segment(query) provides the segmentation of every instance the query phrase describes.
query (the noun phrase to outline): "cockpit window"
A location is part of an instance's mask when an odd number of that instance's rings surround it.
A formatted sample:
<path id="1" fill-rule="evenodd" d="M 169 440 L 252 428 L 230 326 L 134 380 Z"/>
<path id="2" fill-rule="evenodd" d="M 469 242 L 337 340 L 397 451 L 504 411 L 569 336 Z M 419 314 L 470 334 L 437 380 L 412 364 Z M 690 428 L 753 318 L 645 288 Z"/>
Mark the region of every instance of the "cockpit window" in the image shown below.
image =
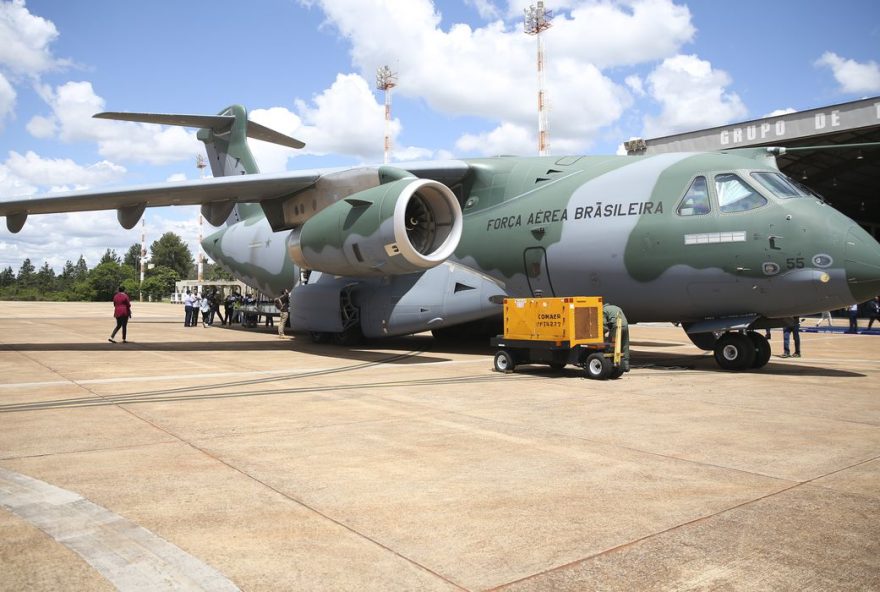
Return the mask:
<path id="1" fill-rule="evenodd" d="M 710 213 L 710 205 L 707 182 L 705 176 L 696 177 L 688 189 L 677 210 L 677 213 L 682 216 L 704 215 Z"/>
<path id="2" fill-rule="evenodd" d="M 804 197 L 815 197 L 808 190 L 785 175 L 777 172 L 754 172 L 750 175 L 774 195 L 782 199 Z"/>
<path id="3" fill-rule="evenodd" d="M 758 193 L 737 175 L 732 173 L 715 175 L 715 185 L 720 211 L 724 213 L 748 211 L 766 205 L 767 199 Z"/>

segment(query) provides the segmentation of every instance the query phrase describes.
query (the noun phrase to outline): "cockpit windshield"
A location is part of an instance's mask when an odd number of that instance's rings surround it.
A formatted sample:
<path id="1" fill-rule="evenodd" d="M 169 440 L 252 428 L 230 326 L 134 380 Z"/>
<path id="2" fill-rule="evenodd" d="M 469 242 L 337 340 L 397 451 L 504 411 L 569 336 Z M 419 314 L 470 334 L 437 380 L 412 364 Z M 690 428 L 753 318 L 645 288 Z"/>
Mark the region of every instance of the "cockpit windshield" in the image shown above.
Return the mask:
<path id="1" fill-rule="evenodd" d="M 775 196 L 783 199 L 805 197 L 819 197 L 805 187 L 780 172 L 770 172 L 762 171 L 760 172 L 752 172 L 751 176 Z"/>
<path id="2" fill-rule="evenodd" d="M 741 212 L 758 208 L 767 204 L 767 199 L 758 193 L 737 175 L 732 173 L 715 175 L 715 187 L 721 213 Z"/>

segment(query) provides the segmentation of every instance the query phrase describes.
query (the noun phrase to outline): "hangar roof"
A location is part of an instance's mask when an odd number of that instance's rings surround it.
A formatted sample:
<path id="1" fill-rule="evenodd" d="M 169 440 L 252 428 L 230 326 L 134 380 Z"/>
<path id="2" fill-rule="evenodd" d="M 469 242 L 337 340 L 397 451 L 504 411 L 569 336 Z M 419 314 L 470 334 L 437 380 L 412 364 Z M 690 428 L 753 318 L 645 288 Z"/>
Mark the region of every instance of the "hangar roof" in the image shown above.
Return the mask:
<path id="1" fill-rule="evenodd" d="M 687 133 L 645 140 L 644 154 L 678 151 L 708 151 L 760 146 L 777 146 L 789 148 L 845 144 L 880 143 L 880 96 L 856 101 L 785 114 Z M 833 206 L 861 224 L 876 236 L 880 236 L 880 145 L 863 147 L 789 152 L 777 157 L 777 163 L 782 171 L 822 195 Z"/>

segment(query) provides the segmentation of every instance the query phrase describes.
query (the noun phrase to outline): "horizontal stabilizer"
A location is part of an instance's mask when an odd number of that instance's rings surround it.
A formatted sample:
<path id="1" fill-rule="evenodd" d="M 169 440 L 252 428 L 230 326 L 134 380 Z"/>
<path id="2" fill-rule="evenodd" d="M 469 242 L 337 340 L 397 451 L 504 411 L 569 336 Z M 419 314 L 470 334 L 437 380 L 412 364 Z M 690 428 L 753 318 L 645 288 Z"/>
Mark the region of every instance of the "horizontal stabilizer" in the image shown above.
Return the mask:
<path id="1" fill-rule="evenodd" d="M 196 115 L 122 112 L 103 112 L 94 115 L 95 118 L 146 123 L 210 129 L 216 133 L 222 133 L 230 129 L 236 117 L 230 115 Z M 297 149 L 302 149 L 306 145 L 301 141 L 251 121 L 247 121 L 247 137 Z"/>

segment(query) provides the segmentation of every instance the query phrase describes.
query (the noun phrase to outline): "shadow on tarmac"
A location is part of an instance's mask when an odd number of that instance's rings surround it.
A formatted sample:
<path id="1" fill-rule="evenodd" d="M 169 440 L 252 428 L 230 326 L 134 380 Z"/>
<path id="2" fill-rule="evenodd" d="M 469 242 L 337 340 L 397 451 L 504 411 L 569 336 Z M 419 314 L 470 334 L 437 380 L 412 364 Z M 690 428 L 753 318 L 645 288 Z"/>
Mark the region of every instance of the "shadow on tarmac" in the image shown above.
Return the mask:
<path id="1" fill-rule="evenodd" d="M 445 362 L 450 358 L 425 355 L 425 350 L 409 348 L 408 352 L 397 354 L 393 350 L 401 348 L 389 347 L 385 344 L 372 350 L 362 347 L 347 347 L 332 345 L 314 344 L 307 338 L 298 340 L 293 339 L 272 341 L 238 341 L 232 342 L 196 341 L 153 342 L 129 341 L 123 344 L 120 339 L 115 343 L 106 342 L 86 343 L 16 343 L 0 344 L 0 350 L 6 350 L 28 352 L 45 352 L 60 351 L 83 352 L 148 351 L 186 352 L 275 351 L 295 350 L 314 355 L 339 359 L 394 364 L 419 364 Z"/>
<path id="2" fill-rule="evenodd" d="M 362 362 L 393 364 L 398 365 L 435 363 L 451 361 L 442 354 L 486 355 L 489 365 L 496 350 L 482 339 L 456 341 L 438 340 L 427 334 L 411 335 L 368 341 L 352 346 L 314 343 L 307 333 L 295 333 L 293 339 L 261 341 L 236 341 L 188 340 L 184 341 L 111 343 L 107 342 L 85 343 L 13 343 L 0 345 L 0 349 L 19 351 L 93 351 L 102 352 L 131 350 L 182 352 L 274 351 L 294 350 L 316 356 Z M 657 348 L 679 347 L 681 342 L 632 342 L 631 367 L 636 370 L 726 372 L 717 366 L 711 353 L 685 354 L 656 351 Z M 773 357 L 765 367 L 751 372 L 769 375 L 798 375 L 843 378 L 864 377 L 862 373 L 811 365 L 809 358 L 803 358 L 798 362 L 777 363 Z M 547 377 L 566 376 L 571 372 L 582 373 L 580 369 L 569 365 L 563 373 L 551 371 L 545 365 L 520 365 L 516 372 L 529 373 L 539 372 Z M 210 332 L 198 336 L 204 339 L 210 336 Z M 651 348 L 645 352 L 638 348 Z"/>

